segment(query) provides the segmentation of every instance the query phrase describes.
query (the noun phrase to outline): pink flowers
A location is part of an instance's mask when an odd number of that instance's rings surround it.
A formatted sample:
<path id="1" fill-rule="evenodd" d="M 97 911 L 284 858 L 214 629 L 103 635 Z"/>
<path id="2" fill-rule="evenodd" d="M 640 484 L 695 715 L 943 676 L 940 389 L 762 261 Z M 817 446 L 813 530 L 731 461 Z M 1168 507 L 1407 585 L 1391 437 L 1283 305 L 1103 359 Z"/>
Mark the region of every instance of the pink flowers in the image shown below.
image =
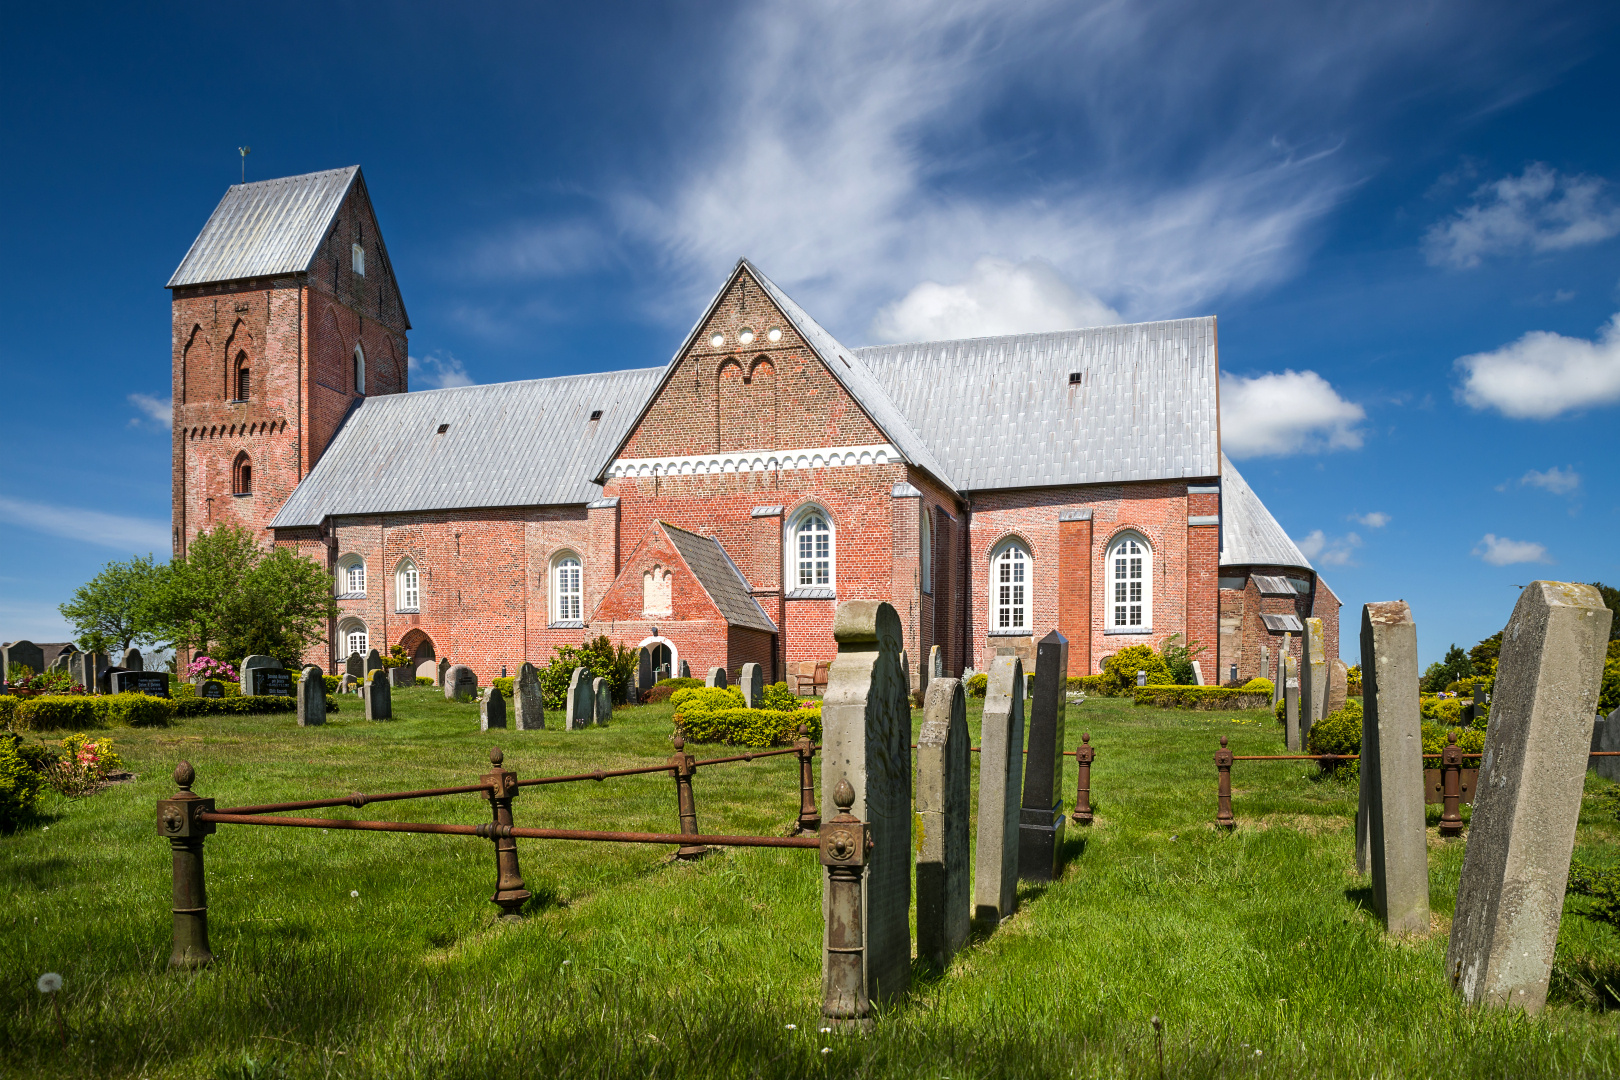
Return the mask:
<path id="1" fill-rule="evenodd" d="M 228 681 L 236 681 L 239 677 L 236 668 L 227 662 L 213 659 L 207 656 L 198 656 L 187 666 L 185 677 L 189 680 L 200 677 L 222 679 Z"/>

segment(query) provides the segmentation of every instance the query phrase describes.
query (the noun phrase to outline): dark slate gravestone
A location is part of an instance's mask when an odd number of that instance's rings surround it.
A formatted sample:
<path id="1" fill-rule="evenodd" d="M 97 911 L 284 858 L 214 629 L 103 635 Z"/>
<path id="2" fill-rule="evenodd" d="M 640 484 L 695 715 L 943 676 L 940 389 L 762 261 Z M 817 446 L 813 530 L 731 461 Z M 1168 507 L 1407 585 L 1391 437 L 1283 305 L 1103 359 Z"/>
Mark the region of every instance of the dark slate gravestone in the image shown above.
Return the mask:
<path id="1" fill-rule="evenodd" d="M 127 670 L 143 670 L 144 666 L 143 659 L 139 650 L 132 647 L 127 650 L 120 666 Z"/>
<path id="2" fill-rule="evenodd" d="M 294 690 L 292 673 L 282 668 L 256 668 L 251 670 L 253 690 L 254 695 L 283 696 L 294 696 Z"/>
<path id="3" fill-rule="evenodd" d="M 166 673 L 122 670 L 110 674 L 112 693 L 135 692 L 158 697 L 170 697 L 168 679 Z"/>
<path id="4" fill-rule="evenodd" d="M 654 668 L 652 661 L 651 646 L 643 646 L 639 651 L 637 673 L 635 702 L 639 703 L 641 696 L 649 691 L 655 683 Z"/>
<path id="5" fill-rule="evenodd" d="M 365 675 L 365 659 L 357 652 L 351 652 L 345 661 L 344 673 L 359 679 Z"/>
<path id="6" fill-rule="evenodd" d="M 1066 820 L 1061 792 L 1067 699 L 1068 640 L 1055 630 L 1038 642 L 1032 706 L 1029 712 L 1028 746 L 1019 825 L 1019 878 L 1023 880 L 1048 881 L 1056 879 Z"/>
<path id="7" fill-rule="evenodd" d="M 11 670 L 14 666 L 26 666 L 36 675 L 44 670 L 44 651 L 31 641 L 19 640 L 9 644 L 4 650 L 5 678 L 9 679 L 13 677 Z"/>
<path id="8" fill-rule="evenodd" d="M 197 696 L 207 699 L 219 699 L 224 697 L 222 684 L 215 680 L 206 680 L 198 687 Z"/>

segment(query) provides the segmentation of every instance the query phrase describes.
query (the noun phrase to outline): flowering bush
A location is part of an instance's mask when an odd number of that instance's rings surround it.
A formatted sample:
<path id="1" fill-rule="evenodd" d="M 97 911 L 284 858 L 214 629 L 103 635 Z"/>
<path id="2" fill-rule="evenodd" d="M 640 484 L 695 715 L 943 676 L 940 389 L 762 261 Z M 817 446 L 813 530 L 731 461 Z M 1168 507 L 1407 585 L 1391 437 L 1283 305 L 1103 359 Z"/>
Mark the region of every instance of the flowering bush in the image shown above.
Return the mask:
<path id="1" fill-rule="evenodd" d="M 188 681 L 199 677 L 210 678 L 228 682 L 239 682 L 239 675 L 237 669 L 227 662 L 213 659 L 207 656 L 199 656 L 187 666 L 184 677 Z"/>
<path id="2" fill-rule="evenodd" d="M 62 758 L 46 770 L 46 780 L 55 790 L 72 799 L 96 793 L 112 773 L 122 772 L 124 763 L 113 748 L 111 738 L 91 739 L 82 733 L 65 737 L 61 743 L 64 752 Z"/>
<path id="3" fill-rule="evenodd" d="M 11 681 L 5 685 L 15 697 L 31 697 L 49 694 L 83 694 L 87 691 L 82 684 L 75 683 L 67 671 L 60 670 L 35 673 L 26 665 L 13 665 Z"/>

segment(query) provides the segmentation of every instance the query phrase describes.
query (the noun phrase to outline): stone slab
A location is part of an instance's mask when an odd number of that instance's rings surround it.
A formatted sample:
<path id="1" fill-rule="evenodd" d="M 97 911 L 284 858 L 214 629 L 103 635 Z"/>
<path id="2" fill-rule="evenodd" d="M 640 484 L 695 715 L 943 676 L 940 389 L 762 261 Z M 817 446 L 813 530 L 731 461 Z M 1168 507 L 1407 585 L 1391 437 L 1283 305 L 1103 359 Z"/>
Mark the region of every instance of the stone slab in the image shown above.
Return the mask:
<path id="1" fill-rule="evenodd" d="M 357 652 L 351 652 L 345 660 L 344 673 L 353 676 L 357 679 L 363 678 L 365 673 L 365 658 Z"/>
<path id="2" fill-rule="evenodd" d="M 114 670 L 109 675 L 111 693 L 137 692 L 158 697 L 171 697 L 167 674 L 162 672 L 148 672 L 137 670 Z"/>
<path id="3" fill-rule="evenodd" d="M 1066 819 L 1062 797 L 1063 753 L 1066 736 L 1067 684 L 1069 642 L 1055 629 L 1037 643 L 1033 692 L 1027 716 L 1028 744 L 1020 806 L 1018 877 L 1023 880 L 1052 881 L 1058 874 Z"/>
<path id="4" fill-rule="evenodd" d="M 726 688 L 728 684 L 725 668 L 716 666 L 710 669 L 705 682 L 706 686 L 712 688 Z"/>
<path id="5" fill-rule="evenodd" d="M 1285 744 L 1290 753 L 1303 753 L 1304 748 L 1303 737 L 1303 719 L 1301 709 L 1301 691 L 1298 681 L 1290 679 L 1286 684 L 1284 690 L 1284 712 Z"/>
<path id="6" fill-rule="evenodd" d="M 12 668 L 26 666 L 34 674 L 42 673 L 45 665 L 43 650 L 37 644 L 25 639 L 21 639 L 7 645 L 4 650 L 4 672 L 6 680 L 12 678 Z"/>
<path id="7" fill-rule="evenodd" d="M 1341 658 L 1334 657 L 1329 662 L 1329 677 L 1323 716 L 1329 715 L 1343 708 L 1348 697 L 1348 667 Z"/>
<path id="8" fill-rule="evenodd" d="M 296 685 L 293 673 L 281 667 L 272 668 L 262 667 L 250 669 L 251 694 L 259 696 L 296 696 Z"/>
<path id="9" fill-rule="evenodd" d="M 744 697 L 745 707 L 752 709 L 762 708 L 765 684 L 762 667 L 756 663 L 747 663 L 742 666 L 739 676 L 738 686 Z"/>
<path id="10" fill-rule="evenodd" d="M 443 691 L 446 700 L 469 702 L 476 698 L 478 689 L 478 678 L 471 668 L 465 665 L 452 665 L 446 670 Z"/>
<path id="11" fill-rule="evenodd" d="M 608 724 L 611 719 L 613 707 L 611 688 L 607 680 L 599 677 L 591 680 L 591 686 L 593 701 L 593 721 L 595 725 L 604 726 Z"/>
<path id="12" fill-rule="evenodd" d="M 314 665 L 307 665 L 302 670 L 297 690 L 297 722 L 299 726 L 319 726 L 325 723 L 327 714 L 326 703 L 326 691 L 322 669 Z"/>
<path id="13" fill-rule="evenodd" d="M 280 660 L 271 656 L 256 654 L 245 657 L 238 666 L 239 686 L 240 693 L 244 695 L 252 695 L 258 692 L 254 689 L 253 672 L 258 669 L 282 670 L 283 666 Z"/>
<path id="14" fill-rule="evenodd" d="M 1329 679 L 1323 619 L 1312 617 L 1304 620 L 1305 629 L 1303 651 L 1303 661 L 1300 667 L 1300 727 L 1302 748 L 1312 727 L 1325 717 Z"/>
<path id="15" fill-rule="evenodd" d="M 507 711 L 505 697 L 497 686 L 491 685 L 480 701 L 480 730 L 503 729 L 507 728 Z"/>
<path id="16" fill-rule="evenodd" d="M 390 682 L 383 669 L 378 668 L 369 673 L 363 684 L 363 697 L 366 720 L 390 720 L 392 715 Z"/>
<path id="17" fill-rule="evenodd" d="M 449 669 L 452 665 L 448 657 L 439 659 L 436 669 L 436 685 L 442 688 L 445 684 L 446 676 Z"/>
<path id="18" fill-rule="evenodd" d="M 526 661 L 519 665 L 514 681 L 513 700 L 514 725 L 517 730 L 544 730 L 545 721 L 542 690 L 536 669 L 533 664 Z"/>
<path id="19" fill-rule="evenodd" d="M 565 730 L 578 730 L 591 725 L 594 721 L 595 709 L 594 694 L 588 673 L 582 668 L 576 667 L 571 674 L 566 701 L 566 715 Z"/>
<path id="20" fill-rule="evenodd" d="M 1590 745 L 1590 751 L 1620 752 L 1620 709 L 1615 709 L 1607 717 L 1596 720 Z M 1620 757 L 1594 757 L 1589 759 L 1589 770 L 1608 780 L 1620 782 Z"/>
<path id="21" fill-rule="evenodd" d="M 144 661 L 142 655 L 138 649 L 132 647 L 127 649 L 119 666 L 126 670 L 139 671 L 144 670 Z"/>
<path id="22" fill-rule="evenodd" d="M 1025 677 L 1019 657 L 997 655 L 990 664 L 981 730 L 980 776 L 975 861 L 973 923 L 989 931 L 1015 912 L 1017 900 L 1018 855 L 1017 840 L 1023 769 Z"/>
<path id="23" fill-rule="evenodd" d="M 370 671 L 382 669 L 384 667 L 382 655 L 378 649 L 373 648 L 368 651 L 365 660 L 365 674 L 369 676 Z"/>
<path id="24" fill-rule="evenodd" d="M 924 718 L 918 740 L 916 793 L 917 883 L 916 915 L 918 956 L 939 968 L 947 967 L 953 954 L 966 942 L 971 928 L 970 805 L 971 766 L 964 691 L 959 680 L 941 678 L 931 681 L 925 695 Z"/>
<path id="25" fill-rule="evenodd" d="M 1366 820 L 1365 853 L 1372 877 L 1374 909 L 1390 934 L 1427 934 L 1430 918 L 1417 641 L 1415 623 L 1405 601 L 1365 604 L 1361 632 L 1364 705 L 1360 774 Z"/>

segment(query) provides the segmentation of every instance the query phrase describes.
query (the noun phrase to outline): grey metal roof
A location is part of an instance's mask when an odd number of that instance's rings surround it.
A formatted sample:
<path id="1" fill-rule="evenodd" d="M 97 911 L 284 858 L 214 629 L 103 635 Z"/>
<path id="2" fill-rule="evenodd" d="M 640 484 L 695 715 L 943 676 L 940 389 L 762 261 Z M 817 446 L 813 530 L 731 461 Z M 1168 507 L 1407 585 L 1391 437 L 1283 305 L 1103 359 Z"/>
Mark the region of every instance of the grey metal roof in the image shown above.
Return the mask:
<path id="1" fill-rule="evenodd" d="M 752 595 L 749 584 L 717 540 L 684 530 L 664 522 L 659 522 L 671 541 L 726 620 L 728 624 L 775 633 L 778 629 Z"/>
<path id="2" fill-rule="evenodd" d="M 312 526 L 333 515 L 589 503 L 601 493 L 589 478 L 605 447 L 618 445 L 663 371 L 652 368 L 368 397 L 354 408 L 313 470 L 305 477 L 271 523 L 271 527 Z M 601 409 L 601 420 L 590 421 L 590 412 Z M 443 435 L 436 433 L 440 424 L 450 425 Z"/>
<path id="3" fill-rule="evenodd" d="M 307 271 L 337 212 L 360 173 L 358 166 L 230 186 L 167 284 L 169 288 Z"/>
<path id="4" fill-rule="evenodd" d="M 1221 460 L 1222 493 L 1221 498 L 1222 526 L 1222 548 L 1219 566 L 1266 565 L 1299 567 L 1314 572 L 1314 568 L 1229 460 L 1223 453 Z"/>
<path id="5" fill-rule="evenodd" d="M 1216 476 L 1219 472 L 1216 326 L 1214 316 L 1046 333 L 868 347 L 853 351 L 947 470 L 948 479 L 959 491 Z M 1083 377 L 1077 386 L 1069 382 L 1076 371 Z"/>

